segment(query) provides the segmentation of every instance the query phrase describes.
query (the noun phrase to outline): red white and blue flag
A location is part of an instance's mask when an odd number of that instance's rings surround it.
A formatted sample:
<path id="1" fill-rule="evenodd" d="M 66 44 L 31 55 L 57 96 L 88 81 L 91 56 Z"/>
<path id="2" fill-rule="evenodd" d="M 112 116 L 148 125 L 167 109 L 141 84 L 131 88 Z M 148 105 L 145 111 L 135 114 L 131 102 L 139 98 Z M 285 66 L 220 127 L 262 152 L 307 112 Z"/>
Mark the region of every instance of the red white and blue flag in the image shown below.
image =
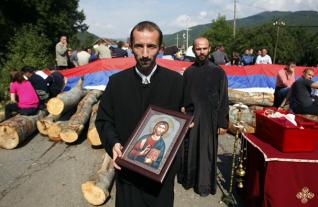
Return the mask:
<path id="1" fill-rule="evenodd" d="M 68 78 L 68 82 L 65 89 L 68 90 L 74 86 L 75 86 L 80 77 L 83 77 L 83 88 L 88 89 L 97 89 L 104 90 L 108 82 L 111 75 L 134 66 L 135 62 L 134 58 L 111 58 L 109 59 L 103 59 L 81 66 L 71 69 L 61 71 L 64 76 Z M 227 75 L 229 84 L 229 88 L 243 91 L 264 92 L 268 92 L 273 93 L 275 86 L 277 72 L 286 66 L 282 65 L 262 65 L 240 66 L 232 66 L 220 65 L 225 71 Z M 190 66 L 192 62 L 177 61 L 162 59 L 157 59 L 157 64 L 178 72 L 182 74 L 186 68 Z M 305 67 L 302 66 L 296 67 L 295 72 L 296 78 L 300 77 Z M 318 81 L 318 77 L 314 77 L 314 81 Z M 317 68 L 313 69 L 318 72 Z"/>

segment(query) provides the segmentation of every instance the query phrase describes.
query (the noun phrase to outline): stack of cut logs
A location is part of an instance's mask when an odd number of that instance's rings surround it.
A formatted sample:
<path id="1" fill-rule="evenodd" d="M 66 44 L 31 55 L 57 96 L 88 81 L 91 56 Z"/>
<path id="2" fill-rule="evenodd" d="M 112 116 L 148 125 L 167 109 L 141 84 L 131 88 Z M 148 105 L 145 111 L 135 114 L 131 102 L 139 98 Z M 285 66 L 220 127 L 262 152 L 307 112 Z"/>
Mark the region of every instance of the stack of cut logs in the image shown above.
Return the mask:
<path id="1" fill-rule="evenodd" d="M 96 90 L 84 91 L 79 84 L 78 86 L 69 91 L 61 93 L 56 97 L 49 100 L 47 104 L 47 111 L 40 111 L 36 116 L 27 116 L 17 115 L 1 123 L 0 124 L 0 147 L 6 149 L 14 149 L 31 135 L 36 132 L 36 127 L 42 135 L 46 136 L 53 141 L 63 141 L 67 143 L 75 143 L 89 119 L 89 126 L 87 134 L 87 138 L 90 144 L 94 146 L 100 146 L 101 142 L 95 126 L 96 115 L 98 107 L 98 101 L 103 91 Z M 115 171 L 112 164 L 109 156 L 106 153 L 101 167 L 98 171 L 94 180 L 82 184 L 82 191 L 85 198 L 88 202 L 94 205 L 100 205 L 104 203 L 109 194 L 111 185 L 113 183 Z M 66 112 L 77 106 L 76 112 L 66 121 L 58 121 Z"/>
<path id="2" fill-rule="evenodd" d="M 66 92 L 61 93 L 56 97 L 49 100 L 47 104 L 47 111 L 40 111 L 36 116 L 26 116 L 18 115 L 11 118 L 0 123 L 0 147 L 7 149 L 13 149 L 25 140 L 38 129 L 41 134 L 49 137 L 50 140 L 57 141 L 63 140 L 64 142 L 71 143 L 75 142 L 78 138 L 88 120 L 91 119 L 88 134 L 89 140 L 92 145 L 101 145 L 101 143 L 94 124 L 96 117 L 96 113 L 98 105 L 98 101 L 103 91 L 93 90 L 86 91 L 82 90 L 80 86 L 77 86 Z M 63 114 L 77 106 L 76 112 L 66 121 L 59 121 Z"/>

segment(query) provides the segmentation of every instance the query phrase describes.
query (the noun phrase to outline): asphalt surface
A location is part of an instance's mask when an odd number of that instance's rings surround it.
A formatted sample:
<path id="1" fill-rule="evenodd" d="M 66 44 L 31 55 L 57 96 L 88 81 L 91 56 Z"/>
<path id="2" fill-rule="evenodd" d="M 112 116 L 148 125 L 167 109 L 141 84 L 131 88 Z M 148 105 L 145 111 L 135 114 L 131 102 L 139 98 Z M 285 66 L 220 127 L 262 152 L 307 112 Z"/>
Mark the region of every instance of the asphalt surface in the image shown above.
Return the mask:
<path id="1" fill-rule="evenodd" d="M 44 137 L 39 134 L 36 134 L 17 148 L 12 150 L 0 149 L 0 207 L 86 207 L 92 206 L 86 201 L 82 195 L 81 188 L 82 183 L 92 179 L 102 161 L 104 153 L 104 149 L 93 149 L 83 136 L 77 143 L 69 145 L 62 142 L 57 143 L 49 141 L 47 137 Z M 230 174 L 231 158 L 233 147 L 233 136 L 227 134 L 219 137 L 219 150 L 218 167 L 220 171 L 219 176 L 220 184 L 216 195 L 210 195 L 206 197 L 201 197 L 194 193 L 192 189 L 185 190 L 176 181 L 175 190 L 175 207 L 191 207 L 195 206 L 206 207 L 228 206 L 220 203 L 222 195 L 222 188 L 228 189 L 228 186 Z M 114 206 L 115 195 L 113 187 L 109 200 L 101 206 L 107 207 Z M 244 206 L 239 196 L 235 196 L 239 206 Z"/>

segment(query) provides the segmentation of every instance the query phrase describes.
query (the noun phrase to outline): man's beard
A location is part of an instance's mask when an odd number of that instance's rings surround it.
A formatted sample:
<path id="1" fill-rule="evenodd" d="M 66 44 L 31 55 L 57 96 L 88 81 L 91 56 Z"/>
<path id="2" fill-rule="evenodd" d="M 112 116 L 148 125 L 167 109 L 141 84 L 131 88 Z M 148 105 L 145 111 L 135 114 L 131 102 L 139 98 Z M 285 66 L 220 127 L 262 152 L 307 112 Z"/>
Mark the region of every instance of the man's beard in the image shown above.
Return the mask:
<path id="1" fill-rule="evenodd" d="M 151 72 L 153 68 L 156 63 L 155 60 L 153 60 L 149 58 L 139 58 L 137 61 L 137 67 L 140 72 L 145 75 L 149 75 Z"/>
<path id="2" fill-rule="evenodd" d="M 208 59 L 208 55 L 200 55 L 196 57 L 196 61 L 199 62 L 204 62 Z"/>

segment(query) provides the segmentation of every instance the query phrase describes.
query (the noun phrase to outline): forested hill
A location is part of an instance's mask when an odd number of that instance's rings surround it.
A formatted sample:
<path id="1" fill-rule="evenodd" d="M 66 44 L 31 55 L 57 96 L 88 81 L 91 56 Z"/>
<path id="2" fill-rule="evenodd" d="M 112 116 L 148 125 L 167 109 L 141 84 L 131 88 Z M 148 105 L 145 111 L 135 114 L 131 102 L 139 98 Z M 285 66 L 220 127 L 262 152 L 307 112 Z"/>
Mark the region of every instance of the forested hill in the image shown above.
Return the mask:
<path id="1" fill-rule="evenodd" d="M 265 23 L 272 22 L 279 19 L 284 21 L 288 27 L 307 27 L 308 29 L 318 31 L 318 11 L 301 11 L 291 12 L 273 11 L 270 12 L 264 12 L 251 16 L 243 18 L 237 19 L 237 24 L 238 28 L 245 27 L 252 27 L 260 25 Z M 198 25 L 190 28 L 189 35 L 189 42 L 192 42 L 194 38 L 202 34 L 209 28 L 212 26 L 212 22 L 208 24 Z M 164 35 L 164 42 L 166 46 L 172 45 L 176 44 L 177 33 L 179 34 L 179 44 L 180 44 L 182 36 L 185 30 L 183 30 L 178 32 L 171 34 Z M 233 20 L 228 20 L 228 22 L 232 24 Z"/>

